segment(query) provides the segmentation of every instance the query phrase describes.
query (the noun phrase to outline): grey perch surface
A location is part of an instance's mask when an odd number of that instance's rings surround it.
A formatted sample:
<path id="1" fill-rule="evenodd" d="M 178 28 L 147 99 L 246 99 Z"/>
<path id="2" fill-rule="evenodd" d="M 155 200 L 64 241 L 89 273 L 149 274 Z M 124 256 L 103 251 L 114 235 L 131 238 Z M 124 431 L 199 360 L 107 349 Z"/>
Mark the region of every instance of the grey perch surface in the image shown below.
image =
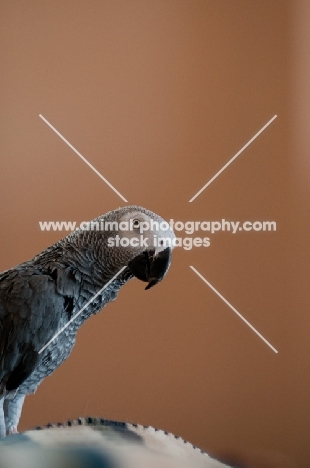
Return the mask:
<path id="1" fill-rule="evenodd" d="M 81 418 L 63 423 L 52 424 L 4 439 L 0 443 L 1 456 L 0 468 L 38 468 L 43 466 L 47 468 L 53 467 L 64 468 L 170 468 L 228 468 L 227 466 L 210 457 L 204 452 L 183 439 L 168 432 L 157 429 L 153 427 L 89 417 L 90 418 Z"/>
<path id="2" fill-rule="evenodd" d="M 79 229 L 46 249 L 34 258 L 0 274 L 0 437 L 16 432 L 25 396 L 34 392 L 43 379 L 54 371 L 69 355 L 74 345 L 77 331 L 90 316 L 97 313 L 109 302 L 115 300 L 120 289 L 129 279 L 135 277 L 148 283 L 146 290 L 163 279 L 170 265 L 172 248 L 169 244 L 174 238 L 174 233 L 163 219 L 154 213 L 138 206 L 127 206 L 110 212 L 92 221 L 94 229 L 86 230 Z M 45 348 L 44 347 L 63 327 L 67 327 Z M 143 242 L 137 243 L 135 239 L 139 239 L 143 230 Z M 122 247 L 122 241 L 125 237 L 124 245 L 129 242 L 128 246 Z M 119 245 L 112 241 L 118 237 Z"/>

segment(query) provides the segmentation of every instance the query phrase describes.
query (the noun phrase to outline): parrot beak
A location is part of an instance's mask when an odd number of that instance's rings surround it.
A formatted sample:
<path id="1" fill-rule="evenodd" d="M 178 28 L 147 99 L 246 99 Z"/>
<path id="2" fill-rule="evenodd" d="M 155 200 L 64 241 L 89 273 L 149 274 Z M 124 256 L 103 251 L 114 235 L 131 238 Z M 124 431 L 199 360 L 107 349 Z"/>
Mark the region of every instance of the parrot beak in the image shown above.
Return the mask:
<path id="1" fill-rule="evenodd" d="M 138 255 L 132 260 L 129 262 L 128 266 L 134 276 L 140 280 L 148 283 L 145 289 L 149 289 L 155 285 L 163 279 L 169 268 L 171 261 L 171 248 L 167 247 L 166 249 L 158 253 L 155 252 L 155 250 L 147 250 Z"/>

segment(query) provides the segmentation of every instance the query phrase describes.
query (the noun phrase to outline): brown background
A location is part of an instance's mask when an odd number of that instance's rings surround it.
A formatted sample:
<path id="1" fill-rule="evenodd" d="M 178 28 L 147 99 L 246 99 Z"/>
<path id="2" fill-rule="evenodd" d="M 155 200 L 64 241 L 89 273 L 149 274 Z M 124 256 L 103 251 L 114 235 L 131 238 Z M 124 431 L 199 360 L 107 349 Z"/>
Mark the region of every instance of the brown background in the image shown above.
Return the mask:
<path id="1" fill-rule="evenodd" d="M 278 452 L 296 459 L 298 466 L 309 467 L 310 371 L 309 249 L 308 242 L 309 217 L 310 9 L 310 2 L 277 0 L 215 0 L 39 1 L 21 2 L 2 0 L 0 7 L 1 91 L 1 166 L 0 179 L 1 253 L 0 266 L 2 271 L 28 259 L 65 235 L 61 232 L 40 232 L 39 220 L 87 220 L 125 204 L 38 116 L 43 114 L 132 204 L 140 204 L 170 220 L 276 220 L 277 233 L 219 233 L 212 236 L 210 248 L 176 249 L 170 273 L 162 284 L 146 293 L 141 282 L 132 280 L 121 292 L 117 301 L 91 320 L 80 330 L 72 356 L 26 400 L 20 426 L 21 431 L 36 425 L 84 415 L 93 415 L 157 426 L 180 435 L 213 454 L 228 452 Z M 193 264 L 238 310 L 280 351 L 276 356 L 188 267 Z M 192 204 L 188 201 L 275 113 L 279 117 Z"/>

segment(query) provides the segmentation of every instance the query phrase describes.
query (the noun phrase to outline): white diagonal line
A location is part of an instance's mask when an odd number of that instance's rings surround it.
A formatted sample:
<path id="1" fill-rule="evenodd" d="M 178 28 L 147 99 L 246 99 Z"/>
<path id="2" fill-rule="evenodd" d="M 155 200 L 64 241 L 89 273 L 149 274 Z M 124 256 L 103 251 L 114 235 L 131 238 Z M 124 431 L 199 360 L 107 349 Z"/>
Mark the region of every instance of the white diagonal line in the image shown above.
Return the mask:
<path id="1" fill-rule="evenodd" d="M 257 137 L 277 118 L 277 115 L 273 115 L 275 116 L 267 122 L 239 151 L 239 152 L 232 157 L 203 187 L 188 201 L 190 202 L 194 201 L 212 182 L 234 161 Z"/>
<path id="2" fill-rule="evenodd" d="M 248 321 L 218 292 L 193 266 L 189 266 L 207 285 L 225 302 L 238 316 L 242 320 L 267 344 L 275 353 L 279 352 L 265 339 L 263 335 L 256 330 Z"/>
<path id="3" fill-rule="evenodd" d="M 72 322 L 77 318 L 77 316 L 81 314 L 89 304 L 91 304 L 94 299 L 99 295 L 111 284 L 113 280 L 119 276 L 122 271 L 127 267 L 125 266 L 119 270 L 117 274 L 102 287 L 85 305 L 67 322 L 65 326 L 64 326 L 53 336 L 51 340 L 42 347 L 38 353 L 39 355 L 43 351 L 64 331 L 69 325 Z"/>
<path id="4" fill-rule="evenodd" d="M 78 152 L 74 146 L 65 138 L 63 136 L 46 118 L 40 114 L 39 113 L 39 117 L 57 134 L 74 152 L 92 169 L 106 184 L 126 202 L 128 202 L 116 188 L 91 164 L 82 154 Z"/>

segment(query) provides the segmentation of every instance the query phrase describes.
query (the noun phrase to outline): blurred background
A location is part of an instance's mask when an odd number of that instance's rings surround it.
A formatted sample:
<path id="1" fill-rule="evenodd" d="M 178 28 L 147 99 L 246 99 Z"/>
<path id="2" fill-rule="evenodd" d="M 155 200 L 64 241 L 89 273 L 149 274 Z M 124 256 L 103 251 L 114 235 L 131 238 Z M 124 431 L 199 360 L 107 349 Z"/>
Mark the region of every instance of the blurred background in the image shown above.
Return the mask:
<path id="1" fill-rule="evenodd" d="M 155 426 L 177 434 L 216 456 L 226 453 L 276 453 L 296 461 L 301 468 L 309 466 L 310 377 L 309 242 L 310 161 L 309 157 L 310 77 L 310 3 L 305 0 L 138 0 L 40 1 L 20 2 L 2 0 L 0 7 L 1 95 L 1 164 L 0 169 L 1 271 L 28 259 L 67 234 L 63 232 L 40 232 L 39 221 L 88 220 L 125 204 L 39 117 L 41 113 L 132 204 L 142 205 L 169 220 L 277 221 L 277 232 L 222 232 L 210 236 L 210 248 L 175 249 L 171 268 L 164 282 L 147 292 L 140 281 L 131 281 L 121 291 L 118 298 L 79 331 L 76 345 L 69 359 L 42 383 L 35 395 L 27 397 L 19 430 L 84 415 L 91 415 Z M 247 327 L 205 283 L 189 268 L 191 264 L 279 351 L 277 355 Z M 190 200 L 275 114 L 279 117 L 191 204 Z"/>

